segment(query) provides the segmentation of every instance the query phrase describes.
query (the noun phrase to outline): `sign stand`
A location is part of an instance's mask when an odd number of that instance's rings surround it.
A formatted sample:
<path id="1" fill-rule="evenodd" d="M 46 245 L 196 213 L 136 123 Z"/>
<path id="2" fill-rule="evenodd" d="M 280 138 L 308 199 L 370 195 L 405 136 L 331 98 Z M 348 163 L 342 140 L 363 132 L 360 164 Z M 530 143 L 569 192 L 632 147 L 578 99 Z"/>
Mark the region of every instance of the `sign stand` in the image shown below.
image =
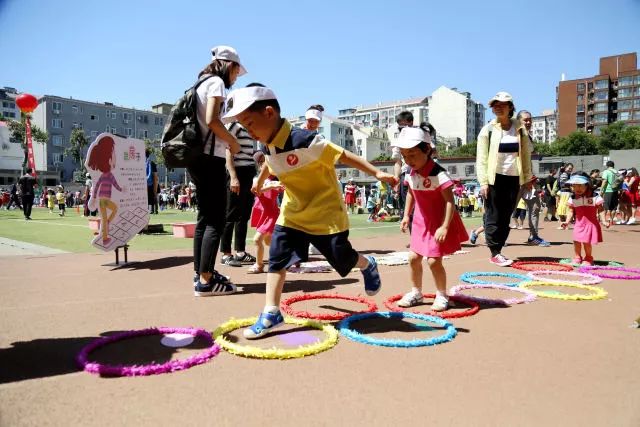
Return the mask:
<path id="1" fill-rule="evenodd" d="M 120 265 L 119 260 L 119 249 L 123 247 L 124 255 L 124 261 L 123 265 L 129 264 L 128 263 L 128 251 L 129 245 L 125 244 L 126 245 L 116 247 L 115 250 L 115 263 L 116 265 Z"/>

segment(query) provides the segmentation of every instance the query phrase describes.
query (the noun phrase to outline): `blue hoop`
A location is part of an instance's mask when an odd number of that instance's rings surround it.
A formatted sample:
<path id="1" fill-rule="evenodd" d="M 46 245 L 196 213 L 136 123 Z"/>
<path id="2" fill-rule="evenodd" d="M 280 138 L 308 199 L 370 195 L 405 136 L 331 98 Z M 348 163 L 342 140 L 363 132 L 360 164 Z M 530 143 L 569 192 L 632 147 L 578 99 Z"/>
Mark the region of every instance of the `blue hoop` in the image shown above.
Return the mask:
<path id="1" fill-rule="evenodd" d="M 523 275 L 514 273 L 494 272 L 468 272 L 461 275 L 459 279 L 463 282 L 471 284 L 497 284 L 505 286 L 513 287 L 517 287 L 523 282 L 531 281 L 532 279 L 530 277 Z M 473 278 L 478 276 L 483 277 L 503 277 L 516 279 L 520 280 L 518 282 L 510 283 L 495 282 L 475 279 Z"/>
<path id="2" fill-rule="evenodd" d="M 412 347 L 430 346 L 443 343 L 450 341 L 456 336 L 457 332 L 454 326 L 446 320 L 438 317 L 408 312 L 373 312 L 354 315 L 342 320 L 338 325 L 338 329 L 342 335 L 354 341 L 366 344 L 389 347 L 403 347 L 407 348 Z M 434 323 L 439 326 L 447 327 L 446 334 L 426 339 L 406 340 L 373 338 L 358 332 L 350 328 L 350 323 L 374 317 L 391 318 L 412 318 Z"/>

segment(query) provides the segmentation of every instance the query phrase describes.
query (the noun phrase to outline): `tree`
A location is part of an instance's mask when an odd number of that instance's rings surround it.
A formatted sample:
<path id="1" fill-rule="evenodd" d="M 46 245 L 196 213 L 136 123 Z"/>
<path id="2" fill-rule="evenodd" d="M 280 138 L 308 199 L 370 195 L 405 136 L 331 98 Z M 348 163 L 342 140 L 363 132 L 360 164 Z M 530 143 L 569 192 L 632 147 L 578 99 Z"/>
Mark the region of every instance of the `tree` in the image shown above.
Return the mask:
<path id="1" fill-rule="evenodd" d="M 475 157 L 477 153 L 477 142 L 473 142 L 466 144 L 459 147 L 447 150 L 447 146 L 444 144 L 437 144 L 436 147 L 439 157 L 445 158 L 454 157 Z"/>
<path id="2" fill-rule="evenodd" d="M 540 143 L 534 143 L 534 153 L 547 156 L 552 156 L 556 154 L 556 145 L 554 144 Z"/>
<path id="3" fill-rule="evenodd" d="M 69 146 L 65 150 L 65 155 L 71 156 L 74 162 L 79 166 L 79 170 L 83 173 L 85 172 L 85 167 L 83 157 L 84 148 L 89 145 L 89 141 L 86 137 L 83 130 L 75 128 L 77 129 L 73 129 L 69 141 Z"/>
<path id="4" fill-rule="evenodd" d="M 144 140 L 145 145 L 145 149 L 150 150 L 151 154 L 150 156 L 155 156 L 155 160 L 156 165 L 161 166 L 159 165 L 164 165 L 164 160 L 161 149 L 159 146 L 159 141 L 153 141 L 149 139 Z"/>
<path id="5" fill-rule="evenodd" d="M 625 126 L 624 122 L 615 122 L 602 128 L 598 146 L 600 154 L 607 154 L 611 150 L 617 150 L 624 149 L 624 142 L 622 138 L 622 134 L 626 126 Z"/>
<path id="6" fill-rule="evenodd" d="M 564 137 L 559 138 L 554 144 L 552 150 L 556 153 L 553 153 L 560 156 L 583 155 L 591 155 L 598 154 L 599 150 L 598 144 L 599 138 L 589 133 L 582 131 L 576 131 Z"/>
<path id="7" fill-rule="evenodd" d="M 28 161 L 28 151 L 26 141 L 26 129 L 25 125 L 26 115 L 21 113 L 21 121 L 10 120 L 6 121 L 11 134 L 12 142 L 18 143 L 19 142 L 24 152 L 24 157 L 22 167 L 25 168 Z M 42 130 L 33 124 L 31 124 L 31 130 L 32 140 L 38 143 L 44 144 L 48 141 L 49 137 L 47 132 Z M 0 119 L 0 120 L 5 121 L 4 119 Z"/>

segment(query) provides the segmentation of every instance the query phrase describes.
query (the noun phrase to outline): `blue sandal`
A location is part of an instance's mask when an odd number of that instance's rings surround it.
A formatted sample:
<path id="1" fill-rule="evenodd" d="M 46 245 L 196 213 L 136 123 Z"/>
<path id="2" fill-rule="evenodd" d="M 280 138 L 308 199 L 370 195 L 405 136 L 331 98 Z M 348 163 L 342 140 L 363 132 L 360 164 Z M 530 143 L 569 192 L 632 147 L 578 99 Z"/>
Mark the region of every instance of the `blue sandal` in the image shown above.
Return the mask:
<path id="1" fill-rule="evenodd" d="M 284 318 L 279 310 L 277 314 L 261 312 L 255 324 L 243 331 L 244 337 L 248 339 L 255 339 L 260 338 L 281 326 L 285 325 Z"/>

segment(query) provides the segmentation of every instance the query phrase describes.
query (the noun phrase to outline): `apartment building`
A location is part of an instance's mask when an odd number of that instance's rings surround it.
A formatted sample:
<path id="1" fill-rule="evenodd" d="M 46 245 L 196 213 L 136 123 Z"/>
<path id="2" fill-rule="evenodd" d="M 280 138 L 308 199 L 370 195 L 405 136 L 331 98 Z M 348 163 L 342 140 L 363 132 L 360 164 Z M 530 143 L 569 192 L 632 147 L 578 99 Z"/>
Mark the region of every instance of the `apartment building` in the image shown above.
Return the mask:
<path id="1" fill-rule="evenodd" d="M 458 91 L 457 88 L 449 88 L 445 86 L 441 86 L 433 92 L 430 98 L 429 119 L 429 123 L 435 127 L 438 136 L 445 139 L 459 139 L 463 145 L 469 143 L 476 141 L 478 135 L 484 123 L 485 107 L 480 103 L 473 100 L 469 92 Z"/>
<path id="2" fill-rule="evenodd" d="M 565 136 L 576 130 L 585 130 L 598 135 L 602 127 L 617 121 L 621 121 L 633 125 L 640 125 L 640 72 L 637 65 L 637 52 L 600 58 L 599 71 L 597 75 L 564 81 L 560 81 L 556 89 L 556 99 L 558 115 L 558 136 Z"/>
<path id="3" fill-rule="evenodd" d="M 0 116 L 7 120 L 19 120 L 21 116 L 20 115 L 20 111 L 17 106 L 15 101 L 18 95 L 17 89 L 9 87 L 4 87 L 0 89 Z"/>
<path id="4" fill-rule="evenodd" d="M 139 110 L 115 105 L 111 102 L 97 103 L 49 95 L 45 95 L 39 98 L 39 104 L 33 114 L 32 122 L 49 133 L 49 140 L 40 154 L 36 149 L 36 158 L 44 155 L 46 170 L 53 170 L 59 173 L 61 181 L 73 181 L 73 172 L 80 167 L 64 154 L 65 149 L 69 146 L 69 140 L 73 129 L 82 129 L 91 143 L 100 134 L 104 132 L 141 139 L 160 140 L 167 115 L 162 113 L 168 104 L 158 104 L 153 111 Z"/>
<path id="5" fill-rule="evenodd" d="M 532 122 L 531 135 L 535 143 L 553 143 L 557 138 L 557 116 L 555 111 L 551 110 L 543 110 L 542 114 L 538 116 L 532 116 Z"/>
<path id="6" fill-rule="evenodd" d="M 425 121 L 429 121 L 429 97 L 418 97 L 396 101 L 382 102 L 372 105 L 355 107 L 339 110 L 338 115 L 338 119 L 366 127 L 373 127 L 386 128 L 394 124 L 396 115 L 403 111 L 409 111 L 413 114 L 416 124 Z"/>

